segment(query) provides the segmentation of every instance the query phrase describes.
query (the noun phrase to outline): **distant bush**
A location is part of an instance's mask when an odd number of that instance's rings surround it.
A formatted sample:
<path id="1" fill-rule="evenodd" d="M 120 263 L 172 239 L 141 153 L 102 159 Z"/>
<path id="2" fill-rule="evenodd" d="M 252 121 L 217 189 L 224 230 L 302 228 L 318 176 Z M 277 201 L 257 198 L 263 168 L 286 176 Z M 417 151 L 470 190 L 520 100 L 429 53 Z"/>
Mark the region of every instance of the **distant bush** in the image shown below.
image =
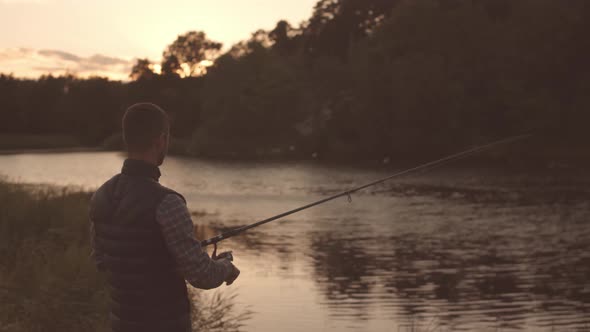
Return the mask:
<path id="1" fill-rule="evenodd" d="M 103 148 L 107 150 L 111 150 L 120 151 L 124 149 L 124 143 L 123 138 L 121 133 L 116 133 L 109 136 L 102 141 L 101 146 Z"/>
<path id="2" fill-rule="evenodd" d="M 16 134 L 0 134 L 0 150 L 27 149 L 44 149 L 63 148 L 80 147 L 81 145 L 78 139 L 72 136 L 64 135 L 38 135 Z"/>
<path id="3" fill-rule="evenodd" d="M 117 133 L 108 137 L 100 144 L 101 148 L 108 150 L 121 151 L 125 150 L 125 146 L 122 135 L 121 133 Z M 190 140 L 173 137 L 171 137 L 169 145 L 169 153 L 176 155 L 186 155 Z"/>

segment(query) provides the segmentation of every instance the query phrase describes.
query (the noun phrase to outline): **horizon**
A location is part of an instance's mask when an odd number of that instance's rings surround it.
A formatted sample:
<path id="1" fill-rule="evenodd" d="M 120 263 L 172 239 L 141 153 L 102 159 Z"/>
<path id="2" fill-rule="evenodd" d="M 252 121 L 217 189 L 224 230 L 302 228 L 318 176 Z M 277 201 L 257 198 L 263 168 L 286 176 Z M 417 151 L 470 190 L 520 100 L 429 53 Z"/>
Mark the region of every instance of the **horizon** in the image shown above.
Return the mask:
<path id="1" fill-rule="evenodd" d="M 0 34 L 0 74 L 13 75 L 18 78 L 36 79 L 43 75 L 62 75 L 71 74 L 83 78 L 93 76 L 107 77 L 112 80 L 128 80 L 131 68 L 136 60 L 147 58 L 154 63 L 159 63 L 164 49 L 179 35 L 191 30 L 204 31 L 210 39 L 223 43 L 223 50 L 227 50 L 236 43 L 249 38 L 250 34 L 259 29 L 270 30 L 280 20 L 284 19 L 296 26 L 310 17 L 316 1 L 308 0 L 301 1 L 289 0 L 279 2 L 270 0 L 254 0 L 236 3 L 229 0 L 221 0 L 213 2 L 176 0 L 166 3 L 150 3 L 148 7 L 142 2 L 135 0 L 118 3 L 114 0 L 96 2 L 88 1 L 77 3 L 65 0 L 0 0 L 0 29 L 12 32 Z M 109 24 L 104 24 L 104 17 L 109 17 Z M 144 21 L 152 22 L 149 26 L 142 25 Z"/>

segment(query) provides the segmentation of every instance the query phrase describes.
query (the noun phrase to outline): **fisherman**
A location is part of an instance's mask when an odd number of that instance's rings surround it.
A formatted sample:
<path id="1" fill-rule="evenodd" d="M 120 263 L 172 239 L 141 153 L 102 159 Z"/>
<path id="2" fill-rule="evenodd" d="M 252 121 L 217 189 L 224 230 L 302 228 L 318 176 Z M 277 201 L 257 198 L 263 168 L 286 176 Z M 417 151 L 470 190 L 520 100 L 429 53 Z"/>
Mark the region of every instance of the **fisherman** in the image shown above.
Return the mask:
<path id="1" fill-rule="evenodd" d="M 158 181 L 161 174 L 158 166 L 162 165 L 168 150 L 170 135 L 170 122 L 166 112 L 156 105 L 149 103 L 140 103 L 127 108 L 122 120 L 123 136 L 129 156 L 124 162 L 121 172 L 102 185 L 93 195 L 90 206 L 91 239 L 94 259 L 99 269 L 107 273 L 111 295 L 111 331 L 122 332 L 191 331 L 190 304 L 185 280 L 196 288 L 209 289 L 219 287 L 224 282 L 231 285 L 241 272 L 233 265 L 228 255 L 219 255 L 225 258 L 210 257 L 195 237 L 191 217 L 183 196 L 171 189 L 162 186 Z"/>

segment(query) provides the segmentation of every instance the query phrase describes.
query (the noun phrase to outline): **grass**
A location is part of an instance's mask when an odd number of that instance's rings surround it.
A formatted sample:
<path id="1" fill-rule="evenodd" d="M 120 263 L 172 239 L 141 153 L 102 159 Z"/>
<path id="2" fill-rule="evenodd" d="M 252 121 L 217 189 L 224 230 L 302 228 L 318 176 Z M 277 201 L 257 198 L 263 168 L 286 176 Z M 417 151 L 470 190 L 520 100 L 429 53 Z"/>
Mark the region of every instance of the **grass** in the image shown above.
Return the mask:
<path id="1" fill-rule="evenodd" d="M 108 297 L 104 277 L 98 273 L 90 257 L 87 211 L 90 193 L 74 191 L 64 188 L 52 188 L 0 183 L 0 201 L 2 205 L 0 212 L 0 331 L 12 332 L 29 331 L 108 331 Z M 249 318 L 249 312 L 236 310 L 233 306 L 233 298 L 216 293 L 212 296 L 199 292 L 195 292 L 193 315 L 194 325 L 201 324 L 201 331 L 239 331 L 243 321 Z"/>
<path id="2" fill-rule="evenodd" d="M 81 192 L 71 192 L 66 189 L 33 188 L 29 189 L 18 185 L 1 183 L 0 188 L 0 197 L 3 207 L 0 211 L 0 331 L 77 331 L 84 330 L 106 331 L 108 301 L 103 278 L 98 274 L 89 256 L 87 206 L 90 194 Z"/>

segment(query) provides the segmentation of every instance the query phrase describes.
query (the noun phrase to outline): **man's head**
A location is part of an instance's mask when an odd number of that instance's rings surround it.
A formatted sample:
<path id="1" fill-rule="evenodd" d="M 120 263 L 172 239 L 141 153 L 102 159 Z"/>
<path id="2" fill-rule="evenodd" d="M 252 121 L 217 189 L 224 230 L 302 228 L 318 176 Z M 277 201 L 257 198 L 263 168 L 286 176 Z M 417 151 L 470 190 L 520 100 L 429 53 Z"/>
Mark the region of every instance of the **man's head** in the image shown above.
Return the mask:
<path id="1" fill-rule="evenodd" d="M 139 103 L 131 106 L 127 109 L 122 119 L 123 137 L 130 157 L 145 160 L 154 163 L 158 166 L 162 164 L 168 150 L 169 140 L 170 121 L 165 111 L 155 104 L 149 103 Z"/>

